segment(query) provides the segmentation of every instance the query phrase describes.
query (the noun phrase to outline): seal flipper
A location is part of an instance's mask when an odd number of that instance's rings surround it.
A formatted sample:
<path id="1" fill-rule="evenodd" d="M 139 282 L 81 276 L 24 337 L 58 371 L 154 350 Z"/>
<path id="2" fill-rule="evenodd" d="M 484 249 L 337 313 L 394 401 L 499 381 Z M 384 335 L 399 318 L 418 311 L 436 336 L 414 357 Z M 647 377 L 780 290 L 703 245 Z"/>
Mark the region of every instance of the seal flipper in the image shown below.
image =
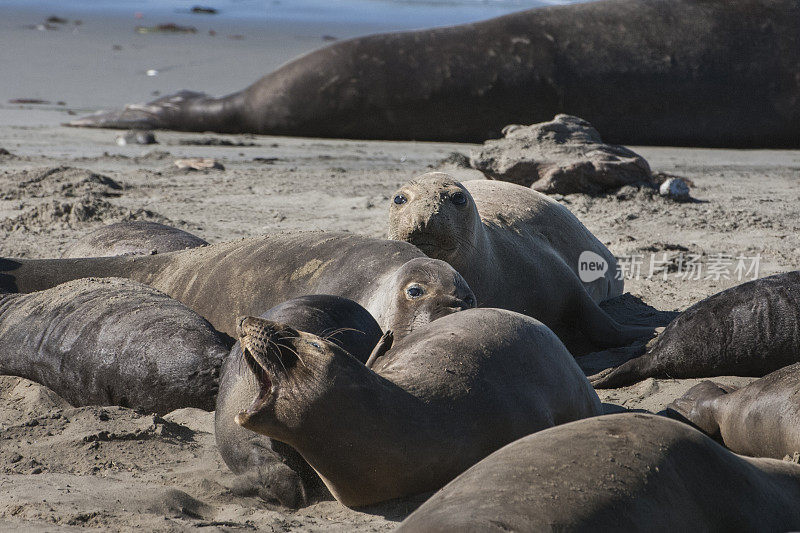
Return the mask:
<path id="1" fill-rule="evenodd" d="M 657 332 L 657 328 L 649 326 L 636 326 L 620 324 L 604 311 L 589 295 L 582 286 L 578 296 L 578 312 L 579 320 L 578 325 L 583 332 L 593 343 L 602 348 L 610 348 L 630 345 L 634 342 L 648 340 L 655 336 Z"/>
<path id="2" fill-rule="evenodd" d="M 371 368 L 377 359 L 385 354 L 392 347 L 394 338 L 393 331 L 387 330 L 382 336 L 374 348 L 365 364 L 366 368 Z"/>
<path id="3" fill-rule="evenodd" d="M 166 129 L 182 131 L 215 131 L 222 132 L 231 131 L 230 125 L 235 119 L 241 118 L 243 107 L 243 93 L 235 93 L 226 97 L 216 98 L 203 93 L 185 90 L 152 101 L 145 104 L 128 104 L 123 110 L 109 111 L 101 111 L 64 124 L 65 126 L 119 129 Z"/>
<path id="4" fill-rule="evenodd" d="M 721 439 L 719 422 L 716 418 L 714 406 L 715 400 L 735 390 L 729 387 L 725 388 L 719 386 L 711 381 L 706 380 L 689 389 L 682 397 L 676 399 L 666 407 L 666 414 L 671 418 L 688 423 L 714 439 Z"/>
<path id="5" fill-rule="evenodd" d="M 590 384 L 596 389 L 613 388 L 630 385 L 643 380 L 649 377 L 653 377 L 654 364 L 652 358 L 646 354 L 630 360 L 616 367 L 610 368 L 588 377 Z"/>

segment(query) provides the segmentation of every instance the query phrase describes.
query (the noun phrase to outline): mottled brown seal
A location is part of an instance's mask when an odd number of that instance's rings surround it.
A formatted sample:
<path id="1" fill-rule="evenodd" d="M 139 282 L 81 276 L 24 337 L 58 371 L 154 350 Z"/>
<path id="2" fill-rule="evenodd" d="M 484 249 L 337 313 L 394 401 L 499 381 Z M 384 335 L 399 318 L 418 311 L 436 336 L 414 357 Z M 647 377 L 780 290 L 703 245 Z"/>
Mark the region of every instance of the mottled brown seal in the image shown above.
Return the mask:
<path id="1" fill-rule="evenodd" d="M 800 271 L 792 271 L 747 282 L 713 295 L 695 304 L 675 318 L 651 344 L 647 352 L 618 366 L 593 375 L 590 380 L 595 388 L 615 388 L 640 381 L 649 377 L 666 378 L 695 378 L 728 375 L 760 377 L 780 368 L 800 361 Z"/>
<path id="2" fill-rule="evenodd" d="M 705 381 L 693 387 L 683 396 L 667 406 L 667 413 L 690 422 L 711 437 L 718 438 L 731 450 L 744 455 L 779 458 L 800 452 L 800 362 L 771 373 L 739 389 L 721 387 L 710 381 Z"/>
<path id="3" fill-rule="evenodd" d="M 45 289 L 70 280 L 85 277 L 126 277 L 150 285 L 179 300 L 208 320 L 215 328 L 232 336 L 236 335 L 236 317 L 247 314 L 258 315 L 286 300 L 306 294 L 329 294 L 350 298 L 365 307 L 384 329 L 390 329 L 399 334 L 453 310 L 475 307 L 475 297 L 461 276 L 447 263 L 425 257 L 423 253 L 410 244 L 343 233 L 319 232 L 296 232 L 275 234 L 158 255 L 46 260 L 0 259 L 0 288 L 14 292 L 28 292 Z"/>
<path id="4" fill-rule="evenodd" d="M 525 11 L 474 24 L 368 36 L 340 42 L 296 59 L 237 93 L 221 98 L 186 91 L 117 112 L 101 113 L 71 123 L 80 126 L 255 133 L 320 137 L 434 140 L 478 142 L 499 136 L 504 125 L 542 122 L 561 112 L 579 116 L 594 124 L 610 143 L 647 145 L 764 146 L 798 147 L 800 140 L 800 86 L 796 78 L 800 62 L 798 6 L 796 0 L 738 0 L 729 2 L 696 0 L 611 0 Z"/>
<path id="5" fill-rule="evenodd" d="M 527 314 L 544 322 L 567 342 L 572 330 L 579 329 L 596 345 L 605 347 L 629 344 L 635 340 L 652 336 L 652 328 L 622 326 L 604 312 L 595 302 L 622 294 L 623 282 L 617 278 L 616 259 L 567 208 L 540 193 L 518 185 L 496 181 L 477 180 L 460 183 L 447 174 L 435 172 L 422 175 L 401 187 L 393 196 L 389 217 L 389 238 L 413 243 L 429 256 L 446 261 L 462 274 L 474 292 L 481 306 L 503 308 Z M 581 278 L 582 261 L 605 266 L 605 271 L 584 272 L 585 284 Z"/>
<path id="6" fill-rule="evenodd" d="M 107 225 L 95 230 L 74 242 L 63 252 L 62 257 L 67 258 L 93 257 L 127 255 L 145 255 L 175 251 L 207 245 L 208 242 L 192 234 L 174 227 L 147 221 L 127 221 Z"/>
<path id="7" fill-rule="evenodd" d="M 800 528 L 800 465 L 773 459 L 753 459 L 737 456 L 687 425 L 659 416 L 627 413 L 592 418 L 548 429 L 521 439 L 501 449 L 463 473 L 417 509 L 401 525 L 398 532 L 452 532 L 563 531 L 576 532 L 611 531 L 659 532 L 682 531 L 792 531 Z"/>
<path id="8" fill-rule="evenodd" d="M 220 367 L 228 351 L 227 340 L 204 319 L 180 303 L 155 289 L 130 280 L 108 278 L 71 281 L 48 290 L 29 294 L 0 294 L 0 373 L 23 377 L 47 386 L 73 405 L 120 405 L 163 414 L 178 408 L 193 407 L 212 410 L 217 392 Z"/>
<path id="9" fill-rule="evenodd" d="M 240 319 L 240 339 L 245 358 L 261 386 L 251 406 L 235 418 L 240 425 L 284 442 L 297 449 L 320 476 L 335 497 L 346 506 L 359 506 L 436 489 L 503 444 L 535 431 L 602 412 L 600 401 L 568 351 L 549 329 L 530 317 L 500 309 L 472 309 L 446 316 L 411 332 L 368 368 L 331 342 L 277 323 L 251 317 Z"/>

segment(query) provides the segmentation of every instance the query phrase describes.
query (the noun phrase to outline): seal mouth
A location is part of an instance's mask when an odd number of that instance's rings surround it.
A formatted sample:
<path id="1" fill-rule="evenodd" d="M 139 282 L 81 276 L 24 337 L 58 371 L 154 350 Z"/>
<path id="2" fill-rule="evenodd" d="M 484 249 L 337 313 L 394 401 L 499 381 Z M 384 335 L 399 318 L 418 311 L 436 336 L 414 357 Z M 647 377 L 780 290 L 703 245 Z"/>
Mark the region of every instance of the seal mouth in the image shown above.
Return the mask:
<path id="1" fill-rule="evenodd" d="M 240 412 L 236 417 L 237 424 L 244 425 L 257 413 L 266 405 L 274 391 L 274 386 L 265 362 L 256 357 L 251 350 L 245 347 L 243 342 L 242 351 L 247 366 L 254 375 L 259 385 L 259 391 L 249 407 L 244 411 Z"/>

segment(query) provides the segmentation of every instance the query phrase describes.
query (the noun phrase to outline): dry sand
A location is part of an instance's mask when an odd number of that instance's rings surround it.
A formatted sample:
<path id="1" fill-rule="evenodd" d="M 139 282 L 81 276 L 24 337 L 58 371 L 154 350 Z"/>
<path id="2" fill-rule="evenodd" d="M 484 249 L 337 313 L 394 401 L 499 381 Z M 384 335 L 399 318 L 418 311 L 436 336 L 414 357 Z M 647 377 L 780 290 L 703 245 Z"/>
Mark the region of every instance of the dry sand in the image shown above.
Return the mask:
<path id="1" fill-rule="evenodd" d="M 155 220 L 173 224 L 214 242 L 288 229 L 332 229 L 384 236 L 389 198 L 396 187 L 416 174 L 435 167 L 452 152 L 469 153 L 470 145 L 403 142 L 372 142 L 156 132 L 160 145 L 117 147 L 113 131 L 68 129 L 57 125 L 95 100 L 100 105 L 119 104 L 105 92 L 75 97 L 77 105 L 36 107 L 6 104 L 8 97 L 35 96 L 58 100 L 58 85 L 34 80 L 21 88 L 0 82 L 0 146 L 12 154 L 0 156 L 0 256 L 57 257 L 70 241 L 105 223 L 130 218 Z M 117 407 L 73 408 L 47 389 L 18 378 L 0 377 L 0 530 L 76 530 L 88 527 L 166 531 L 198 528 L 209 530 L 326 530 L 373 531 L 389 529 L 419 502 L 419 498 L 355 512 L 330 501 L 295 511 L 285 511 L 254 497 L 234 495 L 230 489 L 233 476 L 225 469 L 214 444 L 211 413 L 183 409 L 162 418 Z M 603 197 L 576 195 L 560 198 L 616 255 L 642 254 L 646 277 L 652 252 L 675 262 L 678 253 L 703 255 L 705 261 L 718 253 L 761 257 L 759 276 L 796 269 L 800 259 L 800 151 L 741 151 L 632 147 L 656 170 L 691 178 L 697 203 L 678 204 L 633 188 Z M 706 296 L 738 283 L 736 279 L 685 280 L 671 272 L 666 280 L 659 276 L 626 281 L 627 294 L 612 311 L 619 317 L 639 323 L 659 323 Z M 620 407 L 658 412 L 698 380 L 649 380 L 628 388 L 599 391 L 610 411 Z M 175 158 L 216 157 L 226 170 L 187 171 L 174 168 Z M 481 177 L 472 170 L 443 165 L 462 179 Z M 231 76 L 231 91 L 252 80 Z M 209 146 L 193 144 L 223 139 L 233 146 Z M 749 379 L 729 377 L 719 381 L 740 385 Z M 78 90 L 72 77 L 63 89 Z M 609 361 L 583 361 L 587 368 Z M 222 50 L 217 65 L 228 60 Z"/>

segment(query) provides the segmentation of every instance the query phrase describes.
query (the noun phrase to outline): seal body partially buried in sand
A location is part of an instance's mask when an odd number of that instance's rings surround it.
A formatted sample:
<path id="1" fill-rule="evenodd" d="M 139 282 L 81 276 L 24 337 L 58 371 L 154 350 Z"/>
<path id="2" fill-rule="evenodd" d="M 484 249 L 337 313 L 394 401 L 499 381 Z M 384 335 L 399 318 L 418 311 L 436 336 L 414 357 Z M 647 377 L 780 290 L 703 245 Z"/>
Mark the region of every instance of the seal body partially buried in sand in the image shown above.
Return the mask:
<path id="1" fill-rule="evenodd" d="M 163 414 L 176 409 L 190 407 L 212 410 L 217 391 L 220 366 L 228 351 L 226 340 L 208 322 L 185 306 L 152 288 L 130 280 L 112 279 L 83 279 L 66 283 L 51 289 L 31 294 L 0 294 L 0 374 L 24 377 L 48 387 L 73 405 L 120 405 Z"/>
<path id="2" fill-rule="evenodd" d="M 248 366 L 240 345 L 237 341 L 224 363 L 221 374 L 215 414 L 215 437 L 221 456 L 232 471 L 243 476 L 237 481 L 236 492 L 253 492 L 268 500 L 276 500 L 287 506 L 296 507 L 325 492 L 323 483 L 298 452 L 283 443 L 241 427 L 235 421 L 235 415 L 247 409 L 261 388 L 255 376 Z M 374 318 L 362 307 L 351 300 L 330 295 L 309 295 L 292 299 L 269 310 L 259 317 L 285 324 L 295 329 L 313 334 L 337 345 L 362 364 L 366 363 L 370 355 L 381 340 L 382 332 Z"/>
<path id="3" fill-rule="evenodd" d="M 739 389 L 723 388 L 710 381 L 705 381 L 693 387 L 683 396 L 667 406 L 667 413 L 687 420 L 710 436 L 721 439 L 725 446 L 737 453 L 751 456 L 781 458 L 800 452 L 800 362 L 771 373 Z"/>
<path id="4" fill-rule="evenodd" d="M 247 314 L 258 315 L 286 300 L 306 294 L 329 294 L 350 298 L 366 308 L 383 328 L 398 332 L 426 323 L 447 310 L 441 307 L 464 308 L 475 307 L 475 297 L 462 277 L 447 263 L 429 258 L 411 244 L 342 233 L 314 232 L 276 234 L 211 245 L 178 252 L 145 256 L 37 260 L 0 259 L 0 290 L 27 292 L 46 289 L 69 280 L 85 277 L 125 277 L 147 284 L 182 302 L 205 318 L 217 329 L 232 336 L 236 335 L 236 317 Z"/>
<path id="5" fill-rule="evenodd" d="M 499 181 L 477 180 L 460 183 L 447 174 L 436 172 L 422 175 L 401 187 L 393 196 L 389 218 L 389 239 L 409 241 L 431 257 L 446 261 L 462 274 L 474 292 L 481 306 L 503 308 L 523 313 L 543 321 L 569 345 L 567 338 L 572 330 L 580 330 L 597 346 L 619 346 L 652 336 L 652 328 L 621 326 L 604 312 L 595 302 L 622 294 L 623 282 L 618 278 L 615 258 L 568 209 L 540 193 L 518 185 Z M 582 282 L 579 272 L 580 263 L 588 255 L 591 262 L 604 265 L 606 270 Z"/>
<path id="6" fill-rule="evenodd" d="M 675 318 L 655 340 L 645 354 L 590 377 L 593 386 L 600 388 L 614 388 L 641 381 L 649 377 L 666 378 L 695 378 L 728 375 L 760 377 L 783 367 L 800 361 L 800 271 L 793 271 L 744 283 L 711 296 L 692 306 Z"/>
<path id="7" fill-rule="evenodd" d="M 397 531 L 438 533 L 457 532 L 558 531 L 581 532 L 605 531 L 660 532 L 685 531 L 793 531 L 800 528 L 800 465 L 773 459 L 751 459 L 737 456 L 685 424 L 654 415 L 636 414 L 615 414 L 578 421 L 533 434 L 504 447 L 463 473 L 422 505 L 403 522 Z"/>
<path id="8" fill-rule="evenodd" d="M 559 424 L 601 413 L 601 402 L 568 351 L 549 329 L 530 317 L 499 309 L 472 309 L 445 316 L 412 332 L 367 367 L 330 341 L 277 323 L 252 317 L 239 320 L 240 341 L 246 361 L 261 386 L 250 407 L 235 417 L 240 425 L 286 443 L 298 450 L 324 481 L 331 493 L 346 506 L 360 506 L 436 489 L 497 448 L 521 436 Z"/>
<path id="9" fill-rule="evenodd" d="M 153 222 L 143 221 L 125 221 L 104 226 L 90 233 L 68 246 L 61 256 L 65 258 L 92 257 L 127 255 L 146 255 L 176 251 L 207 245 L 208 242 L 188 232 L 169 226 Z"/>
<path id="10" fill-rule="evenodd" d="M 117 112 L 103 113 L 75 121 L 71 125 L 125 128 L 160 128 L 193 131 L 244 132 L 315 137 L 432 140 L 476 142 L 498 137 L 504 125 L 543 122 L 562 112 L 582 117 L 594 124 L 611 143 L 725 146 L 800 146 L 800 89 L 796 77 L 800 63 L 798 6 L 795 0 L 611 0 L 525 11 L 474 24 L 368 36 L 340 42 L 297 58 L 238 93 L 219 98 L 186 91 Z"/>

